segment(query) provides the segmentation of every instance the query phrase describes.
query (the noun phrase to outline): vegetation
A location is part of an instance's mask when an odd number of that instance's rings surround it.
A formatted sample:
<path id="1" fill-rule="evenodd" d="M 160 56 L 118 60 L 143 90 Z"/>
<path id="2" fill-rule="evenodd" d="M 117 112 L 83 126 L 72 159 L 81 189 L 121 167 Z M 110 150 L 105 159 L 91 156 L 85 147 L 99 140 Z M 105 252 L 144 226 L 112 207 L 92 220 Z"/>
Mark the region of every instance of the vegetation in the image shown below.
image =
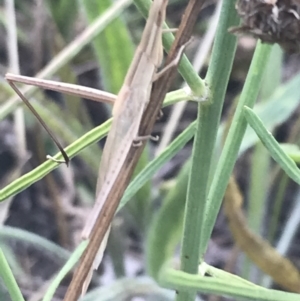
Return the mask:
<path id="1" fill-rule="evenodd" d="M 234 60 L 238 61 L 237 37 L 227 31 L 239 23 L 234 0 L 223 1 L 212 50 L 201 77 L 185 57 L 179 68 L 182 77 L 190 88 L 179 88 L 181 84 L 179 78 L 165 98 L 164 107 L 189 100 L 196 101 L 191 107 L 193 112 L 197 111 L 197 117 L 184 115 L 185 123 L 175 122 L 178 127 L 185 126 L 166 147 L 149 142 L 141 157 L 134 176 L 121 201 L 114 224 L 107 252 L 112 259 L 115 276 L 109 285 L 100 287 L 98 278 L 93 283 L 94 287 L 81 300 L 127 299 L 137 295 L 167 300 L 194 300 L 197 292 L 206 293 L 205 300 L 214 295 L 231 297 L 235 300 L 247 299 L 264 300 L 298 300 L 300 291 L 300 272 L 290 260 L 285 258 L 288 248 L 295 250 L 299 220 L 297 187 L 292 182 L 300 184 L 298 134 L 298 112 L 300 73 L 291 74 L 283 82 L 281 74 L 287 71 L 292 55 L 284 63 L 282 49 L 258 41 L 249 68 L 246 64 L 234 65 Z M 0 264 L 0 298 L 16 301 L 39 297 L 43 300 L 62 300 L 66 287 L 66 277 L 78 261 L 88 243 L 78 239 L 88 209 L 93 201 L 102 143 L 97 143 L 108 134 L 111 120 L 107 120 L 110 110 L 107 105 L 84 102 L 78 97 L 52 95 L 27 86 L 22 89 L 46 123 L 67 146 L 65 150 L 72 160 L 69 169 L 51 160 L 41 163 L 46 154 L 55 152 L 49 138 L 38 129 L 30 112 L 23 122 L 19 99 L 2 83 L 1 90 L 4 97 L 1 101 L 0 118 L 11 126 L 0 131 L 2 149 L 0 153 L 1 173 L 0 200 L 6 205 L 15 198 L 8 221 L 0 230 L 1 243 Z M 18 38 L 20 59 L 10 54 L 7 64 L 11 72 L 33 75 L 42 78 L 54 78 L 65 82 L 86 84 L 116 94 L 122 84 L 144 24 L 135 6 L 145 17 L 150 4 L 148 0 L 122 0 L 56 1 L 16 2 L 17 29 L 15 35 L 11 33 L 15 25 L 12 17 L 2 16 L 2 22 L 8 30 L 9 53 L 13 53 Z M 213 267 L 213 260 L 209 260 L 209 241 L 222 237 L 230 241 L 220 210 L 224 196 L 225 212 L 236 244 L 250 259 L 238 260 L 238 268 L 230 266 Z M 170 1 L 167 20 L 169 27 L 178 26 L 175 11 L 183 12 L 185 3 Z M 214 25 L 208 21 L 209 13 L 204 8 L 194 35 L 203 35 L 203 26 L 208 31 Z M 138 255 L 144 258 L 138 260 L 138 272 L 126 264 Z M 270 275 L 278 285 L 290 292 L 269 289 L 272 283 L 266 274 Z M 171 175 L 157 175 L 168 162 L 172 167 Z M 170 32 L 164 37 L 164 46 L 168 49 L 174 37 Z M 243 198 L 248 201 L 247 222 L 242 212 Z M 185 159 L 181 160 L 179 169 L 174 160 L 184 150 Z M 1 224 L 8 220 L 8 208 L 2 210 Z M 212 233 L 218 219 L 222 225 L 220 234 Z M 162 142 L 169 131 L 158 130 Z M 257 277 L 253 278 L 254 264 L 265 273 L 256 270 Z M 13 143 L 7 144 L 7 135 L 14 135 Z M 110 267 L 106 257 L 103 274 Z M 156 148 L 161 150 L 156 156 L 151 155 Z M 27 20 L 33 17 L 35 22 L 28 24 Z M 26 123 L 27 147 L 24 141 Z M 189 159 L 190 146 L 192 138 L 192 154 Z M 129 241 L 143 251 L 128 245 Z M 238 68 L 246 75 L 239 77 Z M 279 144 L 270 132 L 281 142 L 286 144 Z M 179 261 L 177 249 L 181 248 Z M 235 82 L 238 88 L 231 90 Z M 13 122 L 8 118 L 13 113 Z M 61 158 L 59 152 L 54 158 Z M 231 255 L 235 262 L 238 257 Z"/>

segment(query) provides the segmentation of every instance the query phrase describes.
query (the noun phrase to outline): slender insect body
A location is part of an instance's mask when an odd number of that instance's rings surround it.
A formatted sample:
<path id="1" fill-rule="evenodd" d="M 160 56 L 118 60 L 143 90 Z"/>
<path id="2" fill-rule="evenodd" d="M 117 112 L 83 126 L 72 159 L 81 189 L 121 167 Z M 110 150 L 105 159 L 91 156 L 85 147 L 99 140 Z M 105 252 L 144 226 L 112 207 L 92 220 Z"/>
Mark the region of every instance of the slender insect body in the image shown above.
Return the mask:
<path id="1" fill-rule="evenodd" d="M 150 99 L 150 95 L 153 81 L 156 77 L 156 72 L 162 61 L 162 28 L 165 17 L 166 7 L 169 0 L 154 0 L 150 9 L 148 19 L 142 37 L 141 41 L 136 51 L 132 62 L 128 71 L 123 85 L 119 93 L 113 109 L 113 120 L 111 128 L 107 138 L 100 164 L 96 193 L 96 199 L 95 204 L 88 218 L 82 234 L 83 239 L 90 238 L 99 215 L 116 181 L 129 153 L 131 147 L 138 138 L 138 134 L 141 121 L 144 111 L 147 106 Z M 66 294 L 64 301 L 75 301 L 78 297 L 78 285 L 84 290 L 88 287 L 93 269 L 97 269 L 102 259 L 103 253 L 106 246 L 110 225 L 107 225 L 107 230 L 104 237 L 93 238 L 79 267 Z M 96 248 L 99 252 L 94 258 L 92 266 L 87 266 L 86 263 L 88 256 L 94 256 Z M 111 208 L 115 208 L 116 202 L 120 202 L 117 198 Z"/>
<path id="2" fill-rule="evenodd" d="M 97 218 L 114 183 L 125 161 L 130 148 L 132 144 L 138 137 L 138 133 L 139 127 L 143 113 L 149 101 L 154 76 L 162 60 L 162 25 L 165 18 L 165 12 L 168 0 L 155 0 L 152 5 L 149 15 L 142 37 L 141 42 L 136 51 L 134 59 L 128 70 L 124 83 L 119 93 L 113 109 L 113 121 L 104 149 L 99 169 L 99 173 L 96 192 L 97 197 L 92 211 L 88 218 L 82 234 L 85 239 L 89 237 Z"/>
<path id="3" fill-rule="evenodd" d="M 87 222 L 83 230 L 82 235 L 82 239 L 88 239 L 98 216 L 111 190 L 111 189 L 115 182 L 120 170 L 122 167 L 132 143 L 131 134 L 129 131 L 128 134 L 123 136 L 124 142 L 122 147 L 118 147 L 113 150 L 118 152 L 118 158 L 112 162 L 111 157 L 108 157 L 110 154 L 103 152 L 101 163 L 99 168 L 100 174 L 105 168 L 109 164 L 109 173 L 105 173 L 101 175 L 98 179 L 96 192 L 96 196 L 95 204 L 90 214 L 87 219 Z M 106 143 L 112 143 L 112 141 L 107 140 Z"/>
<path id="4" fill-rule="evenodd" d="M 88 222 L 85 227 L 82 234 L 82 238 L 88 238 L 92 230 L 94 224 L 109 193 L 125 161 L 130 148 L 135 139 L 138 139 L 138 134 L 139 126 L 145 108 L 148 102 L 143 100 L 148 99 L 151 91 L 149 88 L 141 89 L 137 87 L 128 94 L 132 96 L 132 99 L 138 99 L 141 101 L 132 106 L 132 103 L 128 103 L 131 99 L 127 99 L 121 103 L 122 104 L 116 108 L 119 109 L 113 113 L 115 113 L 113 122 L 109 134 L 107 138 L 100 165 L 96 193 L 97 196 L 93 210 L 88 218 Z M 122 113 L 122 116 L 117 116 Z M 152 72 L 151 81 L 153 76 Z M 120 92 L 122 93 L 123 87 Z"/>
<path id="5" fill-rule="evenodd" d="M 106 244 L 110 228 L 110 219 L 107 220 L 100 235 L 94 228 L 100 213 L 117 179 L 129 153 L 131 148 L 139 138 L 138 136 L 141 119 L 150 99 L 150 95 L 153 81 L 156 80 L 163 71 L 157 73 L 157 69 L 161 64 L 163 58 L 162 37 L 162 28 L 165 17 L 168 0 L 153 0 L 139 46 L 138 46 L 122 87 L 115 102 L 113 110 L 113 122 L 104 148 L 99 170 L 96 193 L 96 199 L 94 207 L 88 218 L 82 233 L 82 238 L 91 240 L 82 258 L 77 272 L 74 276 L 65 296 L 64 301 L 77 301 L 80 293 L 86 291 L 92 275 L 92 270 L 97 268 L 101 261 Z M 90 88 L 87 88 L 91 99 L 100 101 L 104 98 L 106 101 L 111 102 L 114 96 L 108 93 L 104 94 Z M 18 77 L 8 74 L 7 79 L 12 81 L 15 80 L 20 82 L 39 85 L 47 88 L 48 81 L 33 81 L 26 77 Z M 72 94 L 78 94 L 85 97 L 83 89 L 77 88 L 72 85 L 59 84 L 61 91 Z M 116 198 L 111 198 L 111 204 L 107 204 L 105 215 L 110 218 L 120 200 Z M 103 238 L 103 232 L 107 227 L 107 232 Z M 94 259 L 95 254 L 99 248 L 98 254 Z M 95 260 L 91 267 L 91 260 Z M 91 237 L 91 232 L 95 230 L 95 231 Z M 40 121 L 46 129 L 48 128 Z M 60 151 L 64 154 L 63 150 Z"/>

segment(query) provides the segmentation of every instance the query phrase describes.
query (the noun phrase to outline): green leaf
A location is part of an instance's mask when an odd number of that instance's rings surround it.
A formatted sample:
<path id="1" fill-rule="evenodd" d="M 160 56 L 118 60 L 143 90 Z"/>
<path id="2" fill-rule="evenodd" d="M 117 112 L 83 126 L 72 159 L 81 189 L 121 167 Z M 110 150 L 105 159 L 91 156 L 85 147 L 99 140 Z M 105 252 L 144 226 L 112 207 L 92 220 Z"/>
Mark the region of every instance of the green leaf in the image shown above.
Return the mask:
<path id="1" fill-rule="evenodd" d="M 6 260 L 1 248 L 0 249 L 0 277 L 4 283 L 7 289 L 12 300 L 13 301 L 25 301 L 15 279 L 11 270 Z"/>
<path id="2" fill-rule="evenodd" d="M 222 1 L 222 12 L 218 21 L 218 25 L 210 62 L 205 81 L 209 89 L 208 103 L 200 103 L 198 107 L 197 124 L 197 129 L 193 147 L 191 169 L 186 197 L 186 201 L 180 260 L 181 269 L 192 274 L 196 272 L 199 261 L 202 261 L 210 235 L 209 227 L 214 225 L 207 225 L 206 221 L 208 216 L 213 217 L 219 210 L 218 206 L 212 206 L 208 202 L 207 195 L 211 174 L 210 175 L 217 134 L 223 104 L 236 49 L 236 38 L 228 33 L 228 27 L 238 24 L 238 17 L 234 8 L 235 0 Z M 178 291 L 176 301 L 190 301 L 194 300 L 196 296 L 196 292 L 188 292 Z M 211 212 L 207 213 L 208 205 Z"/>
<path id="3" fill-rule="evenodd" d="M 70 257 L 61 269 L 49 287 L 43 299 L 43 301 L 51 301 L 56 290 L 61 282 L 73 268 L 79 260 L 88 245 L 89 240 L 83 240 L 76 248 L 72 253 Z"/>
<path id="4" fill-rule="evenodd" d="M 225 191 L 234 166 L 238 157 L 238 154 L 241 143 L 246 130 L 247 124 L 243 114 L 244 105 L 253 106 L 257 98 L 264 69 L 268 61 L 268 57 L 271 50 L 271 46 L 258 42 L 242 92 L 226 139 L 222 153 L 219 159 L 217 167 L 214 173 L 213 178 L 207 198 L 207 203 L 205 209 L 205 225 L 203 228 L 204 244 L 202 247 L 202 256 L 204 256 L 217 216 L 219 212 Z"/>
<path id="5" fill-rule="evenodd" d="M 182 236 L 182 229 L 188 180 L 188 176 L 190 169 L 190 164 L 185 164 L 177 177 L 176 183 L 164 199 L 161 207 L 155 217 L 150 227 L 146 243 L 147 272 L 152 277 L 156 279 L 158 278 L 158 274 L 161 268 L 166 261 L 171 258 L 174 253 L 174 251 Z"/>
<path id="6" fill-rule="evenodd" d="M 0 228 L 0 241 L 14 241 L 21 242 L 25 245 L 35 246 L 34 247 L 40 250 L 44 253 L 50 253 L 58 259 L 64 261 L 70 256 L 70 252 L 54 243 L 36 234 L 17 228 L 4 225 Z"/>
<path id="7" fill-rule="evenodd" d="M 205 277 L 201 275 L 194 275 L 167 268 L 163 268 L 161 273 L 159 282 L 163 286 L 171 289 L 187 291 L 187 292 L 196 290 L 203 293 L 218 295 L 222 296 L 224 295 L 239 298 L 245 298 L 251 300 L 278 301 L 298 301 L 300 297 L 299 294 L 290 293 L 268 289 L 252 284 L 248 284 L 242 281 L 238 281 L 234 276 L 229 279 L 227 277 L 223 279 L 211 277 Z"/>
<path id="8" fill-rule="evenodd" d="M 300 184 L 300 171 L 294 161 L 286 154 L 272 135 L 265 127 L 262 122 L 260 118 L 255 114 L 253 110 L 246 106 L 244 108 L 244 114 L 249 124 L 254 130 L 263 144 L 265 146 L 272 157 L 281 167 L 285 171 L 287 175 L 297 183 Z"/>
<path id="9" fill-rule="evenodd" d="M 268 100 L 255 105 L 254 110 L 261 120 L 262 119 L 265 126 L 268 130 L 270 130 L 286 121 L 295 111 L 299 105 L 300 97 L 299 99 L 300 72 L 291 79 L 285 83 L 276 88 L 272 96 Z M 239 152 L 241 154 L 258 141 L 257 135 L 249 128 L 247 128 Z"/>
<path id="10" fill-rule="evenodd" d="M 300 150 L 299 146 L 295 144 L 285 143 L 281 143 L 280 146 L 285 153 L 295 162 L 298 164 L 300 163 Z"/>
<path id="11" fill-rule="evenodd" d="M 121 17 L 118 17 L 107 26 L 98 36 L 93 39 L 92 43 L 101 68 L 102 78 L 105 89 L 113 93 L 117 93 L 120 89 L 123 83 L 125 76 L 134 54 L 134 47 L 124 21 Z M 87 15 L 89 22 L 93 22 L 96 18 L 108 9 L 112 4 L 112 0 L 89 0 L 87 1 L 81 1 Z"/>
<path id="12" fill-rule="evenodd" d="M 55 162 L 51 160 L 47 160 L 47 161 L 36 168 L 30 172 L 22 176 L 4 188 L 0 192 L 0 201 L 3 201 L 10 196 L 14 195 L 28 187 L 33 183 L 37 181 L 59 166 L 60 164 Z M 73 143 L 64 149 L 70 158 L 74 157 L 77 154 L 89 145 L 94 143 L 98 141 L 106 135 L 111 123 L 111 118 L 110 120 L 88 132 Z M 61 153 L 58 154 L 53 157 L 58 160 L 62 159 Z"/>
<path id="13" fill-rule="evenodd" d="M 47 0 L 47 3 L 51 13 L 52 17 L 54 20 L 60 32 L 64 38 L 68 38 L 70 35 L 70 31 L 73 25 L 74 21 L 77 18 L 78 14 L 78 5 L 77 1 L 61 0 L 57 0 L 55 1 L 51 0 Z"/>

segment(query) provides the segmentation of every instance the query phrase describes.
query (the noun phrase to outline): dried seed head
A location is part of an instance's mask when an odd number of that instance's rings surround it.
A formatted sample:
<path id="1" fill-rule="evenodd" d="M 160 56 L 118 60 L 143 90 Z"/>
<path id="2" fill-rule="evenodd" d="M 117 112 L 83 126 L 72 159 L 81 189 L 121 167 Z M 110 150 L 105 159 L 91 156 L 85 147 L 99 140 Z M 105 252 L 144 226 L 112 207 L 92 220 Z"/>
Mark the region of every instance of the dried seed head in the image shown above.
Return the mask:
<path id="1" fill-rule="evenodd" d="M 300 53 L 300 0 L 238 0 L 236 7 L 238 14 L 242 18 L 242 22 L 240 26 L 231 28 L 230 32 L 241 34 L 249 34 L 260 39 L 264 42 L 272 44 L 276 43 L 280 44 L 282 48 L 288 52 L 293 53 Z"/>

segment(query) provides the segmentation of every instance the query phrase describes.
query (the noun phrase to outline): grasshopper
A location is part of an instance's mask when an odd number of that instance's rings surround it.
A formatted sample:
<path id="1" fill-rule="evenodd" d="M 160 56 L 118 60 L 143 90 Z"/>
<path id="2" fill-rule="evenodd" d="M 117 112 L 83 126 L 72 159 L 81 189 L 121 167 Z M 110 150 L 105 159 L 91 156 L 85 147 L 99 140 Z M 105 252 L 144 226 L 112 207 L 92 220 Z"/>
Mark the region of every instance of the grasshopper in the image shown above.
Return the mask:
<path id="1" fill-rule="evenodd" d="M 183 51 L 184 47 L 180 51 L 177 58 L 162 70 L 157 72 L 158 67 L 161 65 L 163 57 L 162 38 L 163 28 L 168 0 L 154 0 L 150 9 L 148 19 L 140 42 L 128 71 L 123 85 L 115 101 L 113 109 L 113 120 L 111 128 L 107 138 L 100 164 L 96 193 L 96 202 L 84 228 L 82 234 L 82 239 L 89 239 L 92 231 L 103 206 L 126 160 L 132 145 L 137 146 L 141 144 L 141 140 L 150 137 L 138 137 L 139 128 L 143 114 L 148 104 L 153 83 L 167 69 L 177 64 Z M 93 269 L 97 269 L 102 259 L 103 252 L 105 248 L 110 226 L 107 225 L 108 229 L 106 235 L 106 239 L 102 240 L 100 248 L 92 266 L 83 268 L 90 271 L 84 283 L 78 283 L 73 279 L 71 284 L 66 294 L 64 301 L 76 301 L 78 296 L 73 287 L 80 285 L 84 292 L 89 284 Z M 12 80 L 17 79 L 8 74 L 7 79 Z M 92 98 L 98 100 L 102 99 L 102 93 L 99 97 Z M 89 244 L 88 248 L 92 248 L 96 247 Z"/>
<path id="2" fill-rule="evenodd" d="M 139 137 L 138 133 L 143 113 L 147 106 L 149 101 L 153 82 L 157 80 L 162 74 L 172 66 L 177 65 L 184 49 L 185 44 L 180 50 L 174 61 L 157 73 L 157 69 L 161 65 L 163 57 L 162 36 L 163 32 L 163 28 L 168 0 L 154 0 L 150 9 L 146 25 L 142 35 L 141 41 L 137 48 L 132 62 L 127 73 L 123 84 L 115 102 L 113 109 L 113 120 L 111 128 L 106 141 L 100 164 L 96 193 L 97 196 L 95 205 L 82 234 L 82 238 L 88 238 L 101 209 L 115 181 L 132 145 L 139 146 L 142 140 L 150 138 L 156 141 L 157 137 Z"/>
<path id="3" fill-rule="evenodd" d="M 143 113 L 149 101 L 152 85 L 157 76 L 156 71 L 160 65 L 163 57 L 162 38 L 162 27 L 165 17 L 165 12 L 168 0 L 154 0 L 148 18 L 140 43 L 136 50 L 135 54 L 124 81 L 124 83 L 118 95 L 113 108 L 113 120 L 111 128 L 106 141 L 100 165 L 99 174 L 96 193 L 97 197 L 95 206 L 82 233 L 83 238 L 88 238 L 96 219 L 107 196 L 125 160 L 132 143 L 138 145 L 139 138 L 138 133 L 139 127 Z"/>
<path id="4" fill-rule="evenodd" d="M 132 144 L 138 146 L 141 139 L 147 138 L 138 136 L 139 127 L 143 113 L 149 102 L 152 84 L 165 70 L 165 67 L 160 73 L 156 73 L 157 69 L 162 63 L 163 56 L 162 39 L 163 27 L 168 0 L 154 0 L 150 10 L 147 22 L 142 35 L 141 41 L 137 48 L 132 62 L 125 78 L 124 83 L 116 99 L 113 110 L 113 120 L 111 128 L 106 141 L 100 165 L 96 193 L 96 201 L 93 209 L 82 232 L 83 239 L 88 239 L 101 210 L 101 209 L 107 198 L 125 161 Z M 97 269 L 102 259 L 109 232 L 108 229 L 91 269 Z M 83 291 L 87 287 L 92 270 L 85 284 Z"/>
<path id="5" fill-rule="evenodd" d="M 163 31 L 162 27 L 165 17 L 168 0 L 154 0 L 150 9 L 146 25 L 142 35 L 141 41 L 137 48 L 132 62 L 126 75 L 125 80 L 116 100 L 113 110 L 113 122 L 109 133 L 107 139 L 100 164 L 99 174 L 96 192 L 96 202 L 82 233 L 83 239 L 89 239 L 94 231 L 94 227 L 98 220 L 103 206 L 115 208 L 115 204 L 119 202 L 120 198 L 114 198 L 111 204 L 105 204 L 108 198 L 121 170 L 125 163 L 130 150 L 132 146 L 138 146 L 145 137 L 139 137 L 138 134 L 141 121 L 144 112 L 149 102 L 153 82 L 159 78 L 166 70 L 178 63 L 185 45 L 181 47 L 180 51 L 174 61 L 157 73 L 157 69 L 161 65 L 163 57 L 162 37 Z M 79 286 L 84 294 L 88 286 L 94 269 L 97 269 L 102 259 L 104 250 L 106 246 L 110 225 L 106 223 L 103 228 L 107 231 L 102 240 L 96 237 L 90 240 L 83 259 L 80 263 L 65 296 L 64 301 L 75 301 L 79 296 Z M 93 258 L 91 266 L 85 259 L 90 257 Z M 98 248 L 98 254 L 94 253 Z"/>

